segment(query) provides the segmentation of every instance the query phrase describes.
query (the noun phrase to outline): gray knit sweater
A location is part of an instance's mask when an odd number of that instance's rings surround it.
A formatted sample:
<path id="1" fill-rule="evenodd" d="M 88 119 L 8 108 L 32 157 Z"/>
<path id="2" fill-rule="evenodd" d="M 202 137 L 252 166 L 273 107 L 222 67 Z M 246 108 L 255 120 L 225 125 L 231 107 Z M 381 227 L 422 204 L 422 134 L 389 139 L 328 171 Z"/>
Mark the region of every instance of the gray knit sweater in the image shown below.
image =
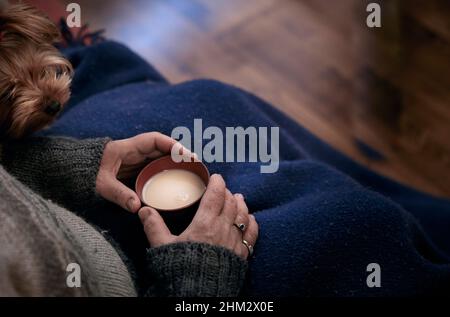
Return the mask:
<path id="1" fill-rule="evenodd" d="M 135 296 L 136 292 L 131 276 L 118 251 L 95 229 L 79 217 L 62 207 L 80 207 L 98 198 L 95 193 L 95 181 L 104 146 L 109 139 L 76 140 L 65 138 L 33 138 L 26 141 L 4 144 L 0 148 L 0 296 Z M 147 293 L 148 296 L 236 296 L 241 289 L 247 268 L 246 262 L 224 248 L 198 243 L 178 243 L 148 250 L 148 268 L 154 281 Z M 81 287 L 69 287 L 66 282 L 72 271 L 70 263 L 77 263 L 81 269 Z"/>

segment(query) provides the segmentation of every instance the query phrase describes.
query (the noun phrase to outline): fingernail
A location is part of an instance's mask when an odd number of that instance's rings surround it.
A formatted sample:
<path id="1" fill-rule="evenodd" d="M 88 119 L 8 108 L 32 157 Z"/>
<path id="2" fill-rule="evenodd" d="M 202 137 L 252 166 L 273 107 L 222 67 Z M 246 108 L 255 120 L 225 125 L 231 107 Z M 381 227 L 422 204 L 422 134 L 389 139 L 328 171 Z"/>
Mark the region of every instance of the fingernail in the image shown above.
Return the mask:
<path id="1" fill-rule="evenodd" d="M 158 211 L 152 208 L 149 208 L 150 213 L 148 214 L 153 215 L 160 215 Z"/>
<path id="2" fill-rule="evenodd" d="M 138 211 L 138 215 L 142 222 L 143 221 L 144 221 L 146 217 L 146 210 L 144 206 L 143 208 L 142 208 Z"/>
<path id="3" fill-rule="evenodd" d="M 244 196 L 240 193 L 236 193 L 235 196 L 236 197 L 241 199 L 244 200 Z"/>
<path id="4" fill-rule="evenodd" d="M 134 200 L 135 202 L 134 198 L 130 198 L 127 202 L 126 205 L 128 210 L 132 212 L 134 211 Z"/>

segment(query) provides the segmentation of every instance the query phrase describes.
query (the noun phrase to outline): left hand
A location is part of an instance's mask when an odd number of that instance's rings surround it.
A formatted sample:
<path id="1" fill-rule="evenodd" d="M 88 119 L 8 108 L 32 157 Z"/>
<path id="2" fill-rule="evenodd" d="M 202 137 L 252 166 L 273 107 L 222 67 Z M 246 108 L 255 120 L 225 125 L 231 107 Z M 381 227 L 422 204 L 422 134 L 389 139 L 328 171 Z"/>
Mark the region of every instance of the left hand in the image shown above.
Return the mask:
<path id="1" fill-rule="evenodd" d="M 104 198 L 119 205 L 123 208 L 134 213 L 138 211 L 141 206 L 140 200 L 136 193 L 125 185 L 120 181 L 132 178 L 151 160 L 171 153 L 171 149 L 178 142 L 168 136 L 155 132 L 149 132 L 127 139 L 112 141 L 106 144 L 100 166 L 96 181 L 96 191 Z M 189 154 L 191 153 L 183 148 L 183 154 Z"/>
<path id="2" fill-rule="evenodd" d="M 247 259 L 250 254 L 250 249 L 245 246 L 243 242 L 244 238 L 253 248 L 258 238 L 259 228 L 254 216 L 249 214 L 248 208 L 242 195 L 238 194 L 234 195 L 227 189 L 223 178 L 216 174 L 211 176 L 208 186 L 202 198 L 198 209 L 191 223 L 181 235 L 173 235 L 168 228 L 160 214 L 154 209 L 150 207 L 144 207 L 139 211 L 139 215 L 149 242 L 151 247 L 159 247 L 163 245 L 174 243 L 192 242 L 205 243 L 223 247 L 228 249 L 244 259 Z M 233 225 L 243 223 L 247 226 L 244 233 Z"/>

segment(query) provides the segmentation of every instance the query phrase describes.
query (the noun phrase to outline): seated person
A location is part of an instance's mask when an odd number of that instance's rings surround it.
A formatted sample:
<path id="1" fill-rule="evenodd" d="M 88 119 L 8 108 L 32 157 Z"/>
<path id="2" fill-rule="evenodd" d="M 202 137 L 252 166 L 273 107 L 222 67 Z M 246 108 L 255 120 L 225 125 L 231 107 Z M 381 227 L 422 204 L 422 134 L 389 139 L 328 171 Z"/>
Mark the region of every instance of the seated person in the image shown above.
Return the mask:
<path id="1" fill-rule="evenodd" d="M 199 80 L 171 85 L 148 64 L 122 45 L 112 42 L 101 42 L 91 46 L 73 45 L 65 51 L 75 68 L 71 101 L 60 119 L 40 136 L 2 144 L 0 187 L 0 282 L 2 294 L 27 295 L 134 295 L 167 296 L 233 296 L 237 295 L 290 296 L 397 296 L 438 295 L 450 292 L 450 258 L 438 248 L 410 209 L 362 185 L 344 173 L 316 158 L 311 147 L 319 142 L 307 135 L 301 127 L 260 99 L 240 89 L 213 80 Z M 195 118 L 202 118 L 204 126 L 227 127 L 280 127 L 280 159 L 278 172 L 271 174 L 260 174 L 260 163 L 209 163 L 208 167 L 214 174 L 191 225 L 182 233 L 173 235 L 157 212 L 142 206 L 135 193 L 116 178 L 122 170 L 169 152 L 175 141 L 166 136 L 176 127 L 183 126 L 192 129 Z M 69 263 L 79 263 L 83 272 L 81 288 L 65 288 L 66 268 Z M 254 247 L 254 255 L 246 262 L 249 251 L 242 243 L 242 233 L 233 226 L 237 217 L 248 224 L 244 236 Z M 381 270 L 381 285 L 371 285 L 369 269 L 374 262 Z M 439 209 L 427 216 L 447 220 Z M 441 232 L 450 222 L 442 222 L 432 227 Z M 61 134 L 75 139 L 60 138 Z"/>

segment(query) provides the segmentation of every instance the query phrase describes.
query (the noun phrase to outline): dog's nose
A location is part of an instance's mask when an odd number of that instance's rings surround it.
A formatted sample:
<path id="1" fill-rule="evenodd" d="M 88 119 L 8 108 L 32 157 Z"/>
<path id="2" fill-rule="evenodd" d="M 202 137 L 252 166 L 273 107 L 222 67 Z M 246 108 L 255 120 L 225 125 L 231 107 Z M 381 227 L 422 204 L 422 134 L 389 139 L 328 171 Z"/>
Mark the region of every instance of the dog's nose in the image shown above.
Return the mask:
<path id="1" fill-rule="evenodd" d="M 45 108 L 45 113 L 47 113 L 49 115 L 54 115 L 58 113 L 61 109 L 61 104 L 58 102 L 55 101 L 51 103 Z"/>

